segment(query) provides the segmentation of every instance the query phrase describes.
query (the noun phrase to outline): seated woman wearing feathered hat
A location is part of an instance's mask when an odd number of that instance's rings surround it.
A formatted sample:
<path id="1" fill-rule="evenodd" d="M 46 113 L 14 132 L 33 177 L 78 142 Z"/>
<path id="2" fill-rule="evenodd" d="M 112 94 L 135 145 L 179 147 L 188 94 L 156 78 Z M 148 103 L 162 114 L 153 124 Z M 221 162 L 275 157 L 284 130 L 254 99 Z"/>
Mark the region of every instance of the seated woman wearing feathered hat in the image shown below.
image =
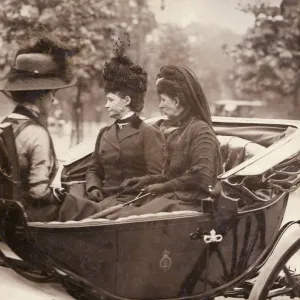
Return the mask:
<path id="1" fill-rule="evenodd" d="M 75 85 L 76 77 L 72 72 L 69 62 L 70 50 L 59 42 L 48 36 L 40 36 L 31 43 L 23 47 L 17 52 L 14 64 L 4 79 L 0 81 L 0 90 L 14 101 L 17 105 L 13 112 L 3 122 L 10 122 L 13 127 L 22 180 L 21 185 L 22 191 L 21 200 L 26 210 L 29 221 L 58 221 L 81 220 L 101 210 L 95 202 L 83 198 L 79 198 L 61 191 L 52 189 L 50 187 L 58 168 L 56 157 L 51 136 L 44 125 L 43 118 L 47 117 L 49 110 L 54 99 L 54 95 L 57 90 Z"/>
<path id="2" fill-rule="evenodd" d="M 100 130 L 96 143 L 95 148 L 86 177 L 86 189 L 89 199 L 99 203 L 103 209 L 128 200 L 134 196 L 136 192 L 130 193 L 127 191 L 116 197 L 116 193 L 125 179 L 152 174 L 160 174 L 163 166 L 163 155 L 162 150 L 164 138 L 158 127 L 146 124 L 138 115 L 142 110 L 144 106 L 144 99 L 147 88 L 147 73 L 139 66 L 133 63 L 124 53 L 121 48 L 109 62 L 105 63 L 103 72 L 104 86 L 107 101 L 105 106 L 111 118 L 115 120 L 113 124 Z"/>

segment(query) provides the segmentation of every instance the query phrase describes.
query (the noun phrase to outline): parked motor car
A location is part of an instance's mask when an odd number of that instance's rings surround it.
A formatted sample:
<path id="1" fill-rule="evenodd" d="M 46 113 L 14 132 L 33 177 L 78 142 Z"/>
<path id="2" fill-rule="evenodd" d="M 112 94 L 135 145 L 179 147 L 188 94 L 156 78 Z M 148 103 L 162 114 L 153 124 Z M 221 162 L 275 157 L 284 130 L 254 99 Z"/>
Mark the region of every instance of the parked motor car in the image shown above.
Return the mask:
<path id="1" fill-rule="evenodd" d="M 238 117 L 253 117 L 258 109 L 264 106 L 265 104 L 263 101 L 259 100 L 237 100 L 221 99 L 223 100 L 218 100 L 214 102 L 214 114 L 217 116 Z"/>

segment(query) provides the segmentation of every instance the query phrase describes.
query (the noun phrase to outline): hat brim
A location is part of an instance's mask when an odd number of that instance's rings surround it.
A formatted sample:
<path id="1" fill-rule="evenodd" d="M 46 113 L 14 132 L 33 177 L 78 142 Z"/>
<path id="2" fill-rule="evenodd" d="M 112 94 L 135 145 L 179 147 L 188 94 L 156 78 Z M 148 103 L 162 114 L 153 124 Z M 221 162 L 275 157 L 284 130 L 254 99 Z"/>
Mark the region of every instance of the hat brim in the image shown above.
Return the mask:
<path id="1" fill-rule="evenodd" d="M 74 76 L 71 81 L 67 83 L 64 81 L 56 77 L 40 78 L 26 78 L 22 79 L 18 78 L 13 81 L 12 82 L 7 79 L 0 80 L 0 91 L 13 91 L 36 90 L 52 90 L 66 88 L 72 86 L 76 84 L 77 80 L 76 76 Z"/>

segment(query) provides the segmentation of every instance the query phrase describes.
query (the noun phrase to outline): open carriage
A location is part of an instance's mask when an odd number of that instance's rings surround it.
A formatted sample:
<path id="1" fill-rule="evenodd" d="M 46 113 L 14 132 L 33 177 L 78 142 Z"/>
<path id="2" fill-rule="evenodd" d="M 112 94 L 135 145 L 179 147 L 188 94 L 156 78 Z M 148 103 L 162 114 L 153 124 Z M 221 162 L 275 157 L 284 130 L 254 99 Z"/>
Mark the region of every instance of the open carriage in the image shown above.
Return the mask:
<path id="1" fill-rule="evenodd" d="M 22 205 L 18 202 L 20 177 L 15 147 L 10 125 L 1 125 L 0 153 L 1 171 L 0 191 L 1 195 L 0 210 L 0 237 L 22 260 L 21 262 L 7 257 L 1 252 L 1 258 L 7 265 L 26 278 L 40 282 L 60 282 L 73 297 L 80 299 L 211 299 L 220 295 L 254 300 L 281 295 L 300 298 L 300 270 L 294 268 L 293 261 L 300 261 L 300 220 L 281 225 L 289 196 L 300 185 L 300 122 L 288 121 L 224 118 L 218 116 L 212 120 L 221 145 L 224 162 L 224 173 L 219 176 L 220 191 L 212 190 L 211 197 L 202 201 L 202 212 L 184 211 L 133 216 L 112 221 L 105 219 L 45 223 L 28 222 Z M 70 151 L 61 175 L 62 185 L 74 193 L 83 194 L 85 173 L 93 145 L 80 145 Z M 158 122 L 158 118 L 146 122 Z"/>

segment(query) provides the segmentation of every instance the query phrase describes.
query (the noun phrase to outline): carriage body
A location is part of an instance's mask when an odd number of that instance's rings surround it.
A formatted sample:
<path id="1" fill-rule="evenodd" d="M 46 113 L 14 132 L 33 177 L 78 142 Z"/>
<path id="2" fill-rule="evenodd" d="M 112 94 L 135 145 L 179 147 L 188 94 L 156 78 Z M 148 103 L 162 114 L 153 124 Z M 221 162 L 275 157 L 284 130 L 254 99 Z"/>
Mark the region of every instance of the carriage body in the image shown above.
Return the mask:
<path id="1" fill-rule="evenodd" d="M 216 219 L 205 213 L 188 212 L 164 213 L 139 217 L 130 217 L 115 221 L 99 221 L 69 222 L 65 224 L 53 222 L 47 225 L 35 223 L 29 225 L 30 232 L 38 243 L 43 253 L 50 257 L 60 266 L 86 279 L 95 287 L 101 288 L 112 294 L 122 298 L 146 299 L 165 299 L 214 293 L 225 285 L 230 284 L 238 278 L 255 271 L 253 267 L 274 239 L 279 229 L 287 199 L 283 196 L 266 208 L 232 217 L 221 216 Z M 223 239 L 219 242 L 206 242 L 214 239 L 214 230 L 217 238 Z"/>
<path id="2" fill-rule="evenodd" d="M 104 298 L 125 299 L 152 299 L 195 298 L 202 299 L 224 294 L 256 275 L 260 267 L 266 260 L 276 244 L 290 192 L 298 186 L 299 180 L 300 122 L 279 120 L 265 120 L 226 118 L 216 118 L 214 120 L 214 128 L 220 141 L 224 162 L 225 172 L 218 177 L 222 187 L 220 193 L 202 201 L 202 212 L 189 211 L 153 214 L 123 218 L 113 221 L 105 219 L 47 223 L 27 222 L 22 206 L 12 199 L 2 201 L 0 207 L 1 229 L 1 237 L 17 255 L 34 266 L 56 276 L 64 285 L 78 287 L 88 293 L 92 299 Z M 89 145 L 81 145 L 70 151 L 67 156 L 69 161 L 65 161 L 61 176 L 62 184 L 72 192 L 79 194 L 84 192 L 84 176 L 93 146 Z M 147 122 L 158 122 L 158 118 Z"/>

